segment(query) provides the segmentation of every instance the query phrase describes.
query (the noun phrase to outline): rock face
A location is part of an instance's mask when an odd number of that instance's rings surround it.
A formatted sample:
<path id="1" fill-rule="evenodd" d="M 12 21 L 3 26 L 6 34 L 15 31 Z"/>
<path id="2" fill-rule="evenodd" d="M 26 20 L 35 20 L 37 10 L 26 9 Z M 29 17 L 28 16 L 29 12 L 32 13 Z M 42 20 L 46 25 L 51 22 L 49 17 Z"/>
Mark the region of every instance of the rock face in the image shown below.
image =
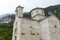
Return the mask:
<path id="1" fill-rule="evenodd" d="M 23 7 L 19 6 L 16 8 L 16 13 L 14 25 L 13 30 L 13 35 L 12 40 L 60 40 L 59 36 L 60 38 L 60 30 L 59 32 L 60 28 L 60 24 L 59 21 L 56 17 L 52 15 L 48 17 L 45 16 L 45 13 L 43 8 L 35 8 L 30 11 L 30 18 L 24 17 L 23 16 Z"/>
<path id="2" fill-rule="evenodd" d="M 15 18 L 15 14 L 5 14 L 7 15 L 2 16 L 4 15 L 1 16 L 0 23 L 7 23 L 14 22 Z"/>

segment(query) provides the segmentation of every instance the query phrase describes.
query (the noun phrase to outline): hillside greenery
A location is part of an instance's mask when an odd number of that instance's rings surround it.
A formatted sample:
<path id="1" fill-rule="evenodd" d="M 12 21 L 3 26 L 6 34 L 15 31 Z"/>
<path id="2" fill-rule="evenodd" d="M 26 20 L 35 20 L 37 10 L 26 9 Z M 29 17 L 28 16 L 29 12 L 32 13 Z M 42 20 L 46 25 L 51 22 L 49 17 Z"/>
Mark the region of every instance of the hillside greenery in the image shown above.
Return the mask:
<path id="1" fill-rule="evenodd" d="M 9 24 L 5 23 L 4 24 L 0 24 L 0 40 L 12 40 L 12 36 L 13 26 L 12 24 L 14 23 L 7 23 Z"/>

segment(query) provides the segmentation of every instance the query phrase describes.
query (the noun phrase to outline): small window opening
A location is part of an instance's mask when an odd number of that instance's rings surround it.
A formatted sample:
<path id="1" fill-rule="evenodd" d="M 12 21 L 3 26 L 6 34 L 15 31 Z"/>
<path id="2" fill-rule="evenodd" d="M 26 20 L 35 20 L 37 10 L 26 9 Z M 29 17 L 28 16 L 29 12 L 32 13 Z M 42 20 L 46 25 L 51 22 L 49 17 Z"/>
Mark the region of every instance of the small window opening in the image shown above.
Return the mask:
<path id="1" fill-rule="evenodd" d="M 35 12 L 38 13 L 38 11 Z"/>
<path id="2" fill-rule="evenodd" d="M 16 27 L 14 32 L 15 32 L 16 35 L 17 33 L 17 29 Z"/>
<path id="3" fill-rule="evenodd" d="M 21 35 L 25 35 L 25 33 L 21 33 Z"/>
<path id="4" fill-rule="evenodd" d="M 36 34 L 39 35 L 39 33 Z"/>
<path id="5" fill-rule="evenodd" d="M 32 28 L 32 26 L 29 27 Z"/>
<path id="6" fill-rule="evenodd" d="M 54 27 L 57 28 L 56 24 Z"/>
<path id="7" fill-rule="evenodd" d="M 40 40 L 42 40 L 41 38 Z"/>
<path id="8" fill-rule="evenodd" d="M 18 10 L 15 11 L 18 12 Z"/>
<path id="9" fill-rule="evenodd" d="M 31 35 L 35 35 L 35 33 L 31 33 Z"/>
<path id="10" fill-rule="evenodd" d="M 17 40 L 17 36 L 15 36 L 15 40 Z"/>
<path id="11" fill-rule="evenodd" d="M 32 14 L 33 14 L 33 13 L 32 12 Z"/>

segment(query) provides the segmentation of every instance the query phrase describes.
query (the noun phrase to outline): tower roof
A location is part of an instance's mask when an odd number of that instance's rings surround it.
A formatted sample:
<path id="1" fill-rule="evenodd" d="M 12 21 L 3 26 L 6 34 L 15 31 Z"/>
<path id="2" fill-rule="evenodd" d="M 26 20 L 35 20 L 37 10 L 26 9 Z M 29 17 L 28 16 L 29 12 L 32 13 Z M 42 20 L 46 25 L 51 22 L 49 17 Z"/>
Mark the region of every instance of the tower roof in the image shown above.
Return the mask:
<path id="1" fill-rule="evenodd" d="M 18 7 L 17 5 L 15 12 L 17 11 L 17 8 L 23 8 L 21 9 L 25 8 L 19 5 Z"/>
<path id="2" fill-rule="evenodd" d="M 18 8 L 25 8 L 19 5 L 19 6 L 16 7 Z"/>

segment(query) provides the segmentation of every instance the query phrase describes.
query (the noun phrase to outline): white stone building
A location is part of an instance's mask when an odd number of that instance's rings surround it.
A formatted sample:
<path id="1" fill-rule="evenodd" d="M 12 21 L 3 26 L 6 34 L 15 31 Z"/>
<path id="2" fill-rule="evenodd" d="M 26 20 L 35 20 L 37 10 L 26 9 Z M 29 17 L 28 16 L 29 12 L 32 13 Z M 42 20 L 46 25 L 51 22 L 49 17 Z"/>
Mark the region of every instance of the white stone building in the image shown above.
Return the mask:
<path id="1" fill-rule="evenodd" d="M 30 11 L 31 18 L 24 18 L 23 15 L 23 7 L 19 6 L 16 8 L 16 15 L 13 29 L 13 35 L 12 40 L 60 40 L 60 25 L 59 21 L 55 16 L 51 16 L 47 17 L 45 15 L 44 9 L 42 8 L 35 8 Z"/>

